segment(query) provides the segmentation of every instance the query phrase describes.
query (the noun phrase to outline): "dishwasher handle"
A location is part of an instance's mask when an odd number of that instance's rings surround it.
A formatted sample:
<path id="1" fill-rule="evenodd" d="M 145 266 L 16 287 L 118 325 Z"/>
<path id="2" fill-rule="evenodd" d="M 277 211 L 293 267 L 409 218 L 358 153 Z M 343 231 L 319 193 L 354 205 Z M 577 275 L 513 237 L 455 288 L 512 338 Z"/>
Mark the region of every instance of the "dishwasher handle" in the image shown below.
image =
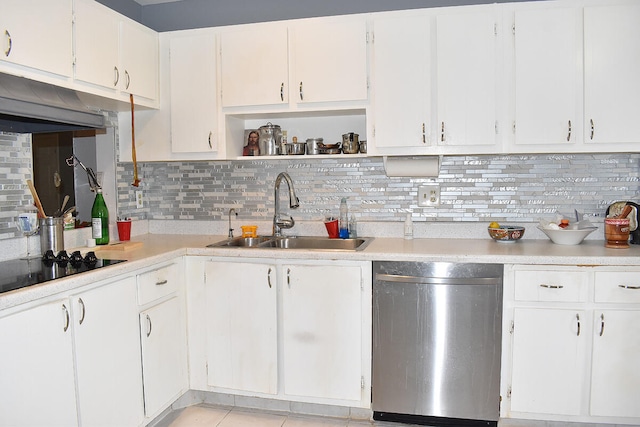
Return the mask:
<path id="1" fill-rule="evenodd" d="M 395 275 L 376 273 L 375 278 L 376 282 L 412 283 L 419 284 L 452 285 L 492 285 L 501 283 L 501 277 L 472 277 L 466 278 L 446 277 L 424 277 L 401 275 Z"/>

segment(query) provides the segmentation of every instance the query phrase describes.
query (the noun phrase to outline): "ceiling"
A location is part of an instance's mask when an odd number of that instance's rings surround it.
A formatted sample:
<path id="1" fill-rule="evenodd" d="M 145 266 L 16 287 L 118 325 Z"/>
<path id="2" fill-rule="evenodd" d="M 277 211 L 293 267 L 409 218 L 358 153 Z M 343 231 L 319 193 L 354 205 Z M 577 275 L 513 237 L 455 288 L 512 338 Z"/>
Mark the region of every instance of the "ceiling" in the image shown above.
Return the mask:
<path id="1" fill-rule="evenodd" d="M 156 4 L 167 3 L 179 1 L 181 0 L 133 0 L 137 3 L 143 6 Z"/>

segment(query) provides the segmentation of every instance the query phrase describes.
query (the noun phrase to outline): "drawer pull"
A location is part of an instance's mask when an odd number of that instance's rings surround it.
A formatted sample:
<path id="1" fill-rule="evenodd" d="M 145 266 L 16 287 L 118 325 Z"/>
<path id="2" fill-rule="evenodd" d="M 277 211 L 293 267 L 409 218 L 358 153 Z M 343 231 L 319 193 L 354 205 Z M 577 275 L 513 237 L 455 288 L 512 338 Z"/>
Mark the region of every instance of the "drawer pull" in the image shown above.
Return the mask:
<path id="1" fill-rule="evenodd" d="M 168 281 L 166 278 L 165 280 L 161 280 L 163 281 L 156 282 L 156 286 L 160 286 L 168 283 Z"/>
<path id="2" fill-rule="evenodd" d="M 600 318 L 601 320 L 601 326 L 599 334 L 599 336 L 602 336 L 604 332 L 605 323 L 604 322 L 604 314 L 601 314 Z"/>
<path id="3" fill-rule="evenodd" d="M 639 290 L 640 288 L 640 286 L 636 285 L 627 285 L 619 284 L 618 287 L 625 289 L 635 290 Z"/>
<path id="4" fill-rule="evenodd" d="M 549 289 L 561 289 L 565 286 L 561 285 L 544 284 L 540 284 L 540 288 L 541 287 Z"/>
<path id="5" fill-rule="evenodd" d="M 580 330 L 581 326 L 579 314 L 576 314 L 577 326 L 577 336 L 581 335 L 580 334 Z"/>

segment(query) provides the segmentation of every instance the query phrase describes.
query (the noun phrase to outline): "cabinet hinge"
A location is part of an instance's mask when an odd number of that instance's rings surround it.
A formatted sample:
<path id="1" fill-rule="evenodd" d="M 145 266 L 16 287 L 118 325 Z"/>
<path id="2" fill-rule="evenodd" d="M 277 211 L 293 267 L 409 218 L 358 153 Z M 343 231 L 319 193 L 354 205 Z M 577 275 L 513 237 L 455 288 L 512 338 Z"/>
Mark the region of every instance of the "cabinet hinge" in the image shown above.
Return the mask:
<path id="1" fill-rule="evenodd" d="M 363 389 L 364 391 L 365 385 L 365 381 L 364 376 L 361 376 L 361 389 Z"/>
<path id="2" fill-rule="evenodd" d="M 516 30 L 515 22 L 512 26 L 512 34 L 514 34 L 515 36 Z"/>
<path id="3" fill-rule="evenodd" d="M 497 36 L 498 34 L 498 28 L 497 23 L 494 23 L 494 35 Z"/>
<path id="4" fill-rule="evenodd" d="M 514 333 L 514 322 L 512 319 L 510 326 L 509 333 L 512 334 Z"/>
<path id="5" fill-rule="evenodd" d="M 512 389 L 510 385 L 507 390 L 507 394 L 506 395 L 508 399 L 511 399 L 512 393 Z"/>
<path id="6" fill-rule="evenodd" d="M 499 130 L 498 126 L 499 126 L 497 119 L 495 122 L 495 134 L 497 135 L 499 134 Z"/>

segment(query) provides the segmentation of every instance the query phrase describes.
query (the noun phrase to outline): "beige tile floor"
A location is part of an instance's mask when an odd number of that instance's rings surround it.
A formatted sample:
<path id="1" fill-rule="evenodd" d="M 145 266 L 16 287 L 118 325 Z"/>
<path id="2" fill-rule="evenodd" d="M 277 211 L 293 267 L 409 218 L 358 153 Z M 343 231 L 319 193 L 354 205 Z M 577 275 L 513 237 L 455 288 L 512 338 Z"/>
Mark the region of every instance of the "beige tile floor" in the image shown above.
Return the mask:
<path id="1" fill-rule="evenodd" d="M 205 404 L 199 404 L 179 410 L 173 411 L 158 423 L 155 427 L 359 427 L 408 426 L 403 424 L 375 422 L 337 418 L 310 416 L 295 414 L 261 411 L 243 408 L 230 408 Z"/>

